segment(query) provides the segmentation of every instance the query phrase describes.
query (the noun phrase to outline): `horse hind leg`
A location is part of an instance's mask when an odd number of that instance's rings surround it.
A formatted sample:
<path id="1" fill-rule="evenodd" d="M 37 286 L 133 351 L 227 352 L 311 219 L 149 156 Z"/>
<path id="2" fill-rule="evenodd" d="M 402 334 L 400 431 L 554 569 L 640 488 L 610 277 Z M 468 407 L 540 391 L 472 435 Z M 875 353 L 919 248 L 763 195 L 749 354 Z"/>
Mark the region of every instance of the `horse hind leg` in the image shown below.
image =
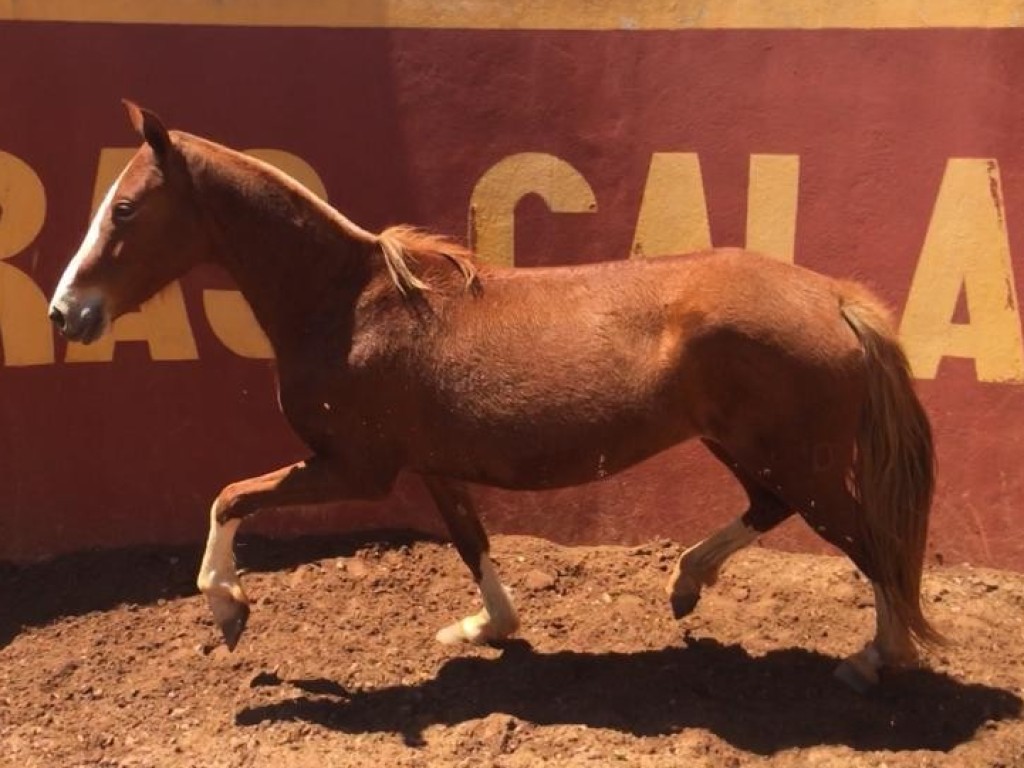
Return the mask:
<path id="1" fill-rule="evenodd" d="M 710 587 L 716 582 L 720 569 L 729 557 L 790 516 L 794 512 L 783 500 L 763 486 L 761 482 L 737 463 L 721 446 L 709 441 L 704 441 L 709 450 L 734 474 L 743 487 L 749 499 L 749 507 L 745 513 L 728 525 L 685 551 L 676 563 L 666 587 L 674 617 L 679 619 L 693 611 L 699 600 L 703 587 Z"/>
<path id="2" fill-rule="evenodd" d="M 481 595 L 484 607 L 478 612 L 442 628 L 435 638 L 444 645 L 465 642 L 482 644 L 502 641 L 512 636 L 518 628 L 519 621 L 508 591 L 501 583 L 494 565 L 489 555 L 489 540 L 470 499 L 461 483 L 434 476 L 424 476 L 425 483 L 448 528 L 457 551 L 472 573 Z"/>
<path id="3" fill-rule="evenodd" d="M 917 661 L 917 651 L 910 629 L 890 603 L 880 581 L 880 572 L 872 556 L 862 523 L 859 504 L 847 489 L 845 476 L 836 472 L 834 466 L 806 466 L 805 462 L 776 459 L 771 469 L 771 489 L 765 486 L 762 479 L 744 471 L 715 445 L 707 445 L 741 481 L 751 500 L 751 506 L 744 517 L 684 554 L 672 583 L 673 606 L 687 607 L 686 599 L 696 604 L 700 585 L 712 583 L 722 562 L 745 542 L 739 524 L 744 519 L 752 527 L 764 532 L 797 510 L 818 535 L 847 555 L 872 583 L 876 606 L 876 630 L 873 639 L 861 650 L 845 659 L 835 670 L 836 677 L 858 692 L 866 692 L 878 683 L 881 669 L 914 666 Z"/>
<path id="4" fill-rule="evenodd" d="M 842 480 L 835 480 L 825 491 L 810 495 L 807 503 L 801 505 L 801 515 L 818 535 L 844 552 L 871 582 L 875 597 L 876 619 L 875 636 L 862 649 L 846 658 L 835 670 L 836 677 L 857 692 L 865 693 L 879 683 L 881 670 L 911 667 L 917 665 L 918 655 L 910 630 L 890 604 L 880 583 L 878 569 L 870 554 L 859 519 L 859 505 L 846 489 Z"/>

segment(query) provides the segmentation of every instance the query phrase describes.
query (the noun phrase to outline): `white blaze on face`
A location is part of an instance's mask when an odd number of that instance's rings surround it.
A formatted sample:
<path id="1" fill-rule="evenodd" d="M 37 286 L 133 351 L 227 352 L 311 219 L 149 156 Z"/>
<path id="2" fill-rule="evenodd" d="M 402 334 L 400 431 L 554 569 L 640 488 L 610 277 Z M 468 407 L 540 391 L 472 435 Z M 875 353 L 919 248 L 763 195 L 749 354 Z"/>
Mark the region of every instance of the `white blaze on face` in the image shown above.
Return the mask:
<path id="1" fill-rule="evenodd" d="M 92 218 L 89 228 L 78 250 L 67 266 L 54 293 L 50 306 L 50 310 L 57 309 L 66 314 L 73 298 L 69 293 L 69 288 L 76 278 L 83 263 L 94 250 L 100 239 L 103 222 L 109 219 L 115 193 L 127 169 L 127 166 L 119 175 L 108 190 Z"/>

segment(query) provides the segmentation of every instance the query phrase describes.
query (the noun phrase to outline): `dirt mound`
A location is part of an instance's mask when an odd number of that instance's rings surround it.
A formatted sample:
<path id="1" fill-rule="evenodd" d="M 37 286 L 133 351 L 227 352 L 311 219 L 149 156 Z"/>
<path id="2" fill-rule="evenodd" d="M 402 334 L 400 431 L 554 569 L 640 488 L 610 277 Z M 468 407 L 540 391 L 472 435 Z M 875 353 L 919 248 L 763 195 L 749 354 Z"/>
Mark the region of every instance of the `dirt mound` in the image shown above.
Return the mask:
<path id="1" fill-rule="evenodd" d="M 639 547 L 562 547 L 527 537 L 495 537 L 495 556 L 522 615 L 521 638 L 502 648 L 446 648 L 432 640 L 438 627 L 477 608 L 475 588 L 451 547 L 433 542 L 372 543 L 350 539 L 241 543 L 238 555 L 255 605 L 248 633 L 232 655 L 219 646 L 204 603 L 192 587 L 199 552 L 174 549 L 82 555 L 0 574 L 0 764 L 23 766 L 267 766 L 541 765 L 735 766 L 753 763 L 783 766 L 1024 766 L 1024 729 L 1019 721 L 1024 684 L 1024 576 L 965 567 L 931 569 L 924 584 L 930 615 L 954 644 L 926 658 L 930 669 L 890 676 L 875 694 L 860 698 L 832 679 L 834 665 L 870 638 L 874 619 L 870 589 L 846 560 L 753 549 L 736 556 L 692 616 L 673 622 L 662 588 L 679 547 L 663 541 Z"/>

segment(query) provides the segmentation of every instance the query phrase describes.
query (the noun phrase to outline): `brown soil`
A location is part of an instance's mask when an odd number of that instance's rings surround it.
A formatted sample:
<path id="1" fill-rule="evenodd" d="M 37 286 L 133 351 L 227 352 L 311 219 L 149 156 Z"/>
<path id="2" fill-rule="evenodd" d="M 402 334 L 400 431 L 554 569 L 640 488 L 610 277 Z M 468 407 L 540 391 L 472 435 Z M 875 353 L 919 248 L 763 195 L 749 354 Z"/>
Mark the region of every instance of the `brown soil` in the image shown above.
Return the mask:
<path id="1" fill-rule="evenodd" d="M 661 541 L 637 548 L 566 548 L 525 537 L 496 537 L 495 554 L 522 613 L 521 639 L 501 648 L 440 647 L 432 638 L 439 626 L 476 608 L 476 593 L 451 547 L 431 542 L 377 544 L 338 539 L 283 543 L 255 540 L 238 546 L 250 593 L 257 601 L 247 634 L 233 655 L 216 643 L 215 631 L 192 585 L 198 553 L 188 549 L 82 555 L 0 574 L 0 764 L 14 766 L 311 766 L 602 766 L 613 764 L 648 766 L 1024 766 L 1024 728 L 1019 720 L 1024 692 L 1024 575 L 953 566 L 928 572 L 925 590 L 930 613 L 954 644 L 926 657 L 931 670 L 892 674 L 872 696 L 856 696 L 831 678 L 838 659 L 860 647 L 874 626 L 870 590 L 844 559 L 781 553 L 755 548 L 737 556 L 691 617 L 675 623 L 661 589 L 678 547 Z"/>

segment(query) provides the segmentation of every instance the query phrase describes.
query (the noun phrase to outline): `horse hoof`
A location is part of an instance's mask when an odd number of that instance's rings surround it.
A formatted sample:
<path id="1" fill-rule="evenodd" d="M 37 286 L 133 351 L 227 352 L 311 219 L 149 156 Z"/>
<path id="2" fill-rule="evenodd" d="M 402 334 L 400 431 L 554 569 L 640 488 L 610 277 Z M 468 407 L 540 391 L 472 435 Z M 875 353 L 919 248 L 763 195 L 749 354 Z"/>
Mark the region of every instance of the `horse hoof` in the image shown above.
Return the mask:
<path id="1" fill-rule="evenodd" d="M 449 625 L 438 631 L 435 637 L 437 641 L 444 645 L 454 645 L 465 643 L 480 645 L 486 644 L 491 638 L 486 616 L 474 615 Z"/>
<path id="2" fill-rule="evenodd" d="M 505 620 L 497 621 L 489 617 L 485 610 L 442 628 L 435 636 L 437 641 L 445 645 L 454 645 L 464 643 L 479 645 L 488 645 L 499 644 L 511 638 L 517 631 L 519 624 L 518 619 L 513 615 Z"/>
<path id="3" fill-rule="evenodd" d="M 670 601 L 674 618 L 678 620 L 691 613 L 698 603 L 700 596 L 699 592 L 695 593 L 672 594 L 670 598 Z"/>
<path id="4" fill-rule="evenodd" d="M 876 671 L 864 668 L 848 660 L 840 664 L 833 673 L 836 678 L 860 695 L 867 695 L 878 685 L 879 679 Z"/>
<path id="5" fill-rule="evenodd" d="M 435 637 L 436 641 L 444 645 L 455 645 L 469 641 L 461 626 L 461 622 L 457 622 L 443 628 L 437 632 Z"/>
<path id="6" fill-rule="evenodd" d="M 248 604 L 236 601 L 229 598 L 217 597 L 209 597 L 208 601 L 216 623 L 221 632 L 227 647 L 230 651 L 234 650 L 246 627 L 250 612 Z"/>

